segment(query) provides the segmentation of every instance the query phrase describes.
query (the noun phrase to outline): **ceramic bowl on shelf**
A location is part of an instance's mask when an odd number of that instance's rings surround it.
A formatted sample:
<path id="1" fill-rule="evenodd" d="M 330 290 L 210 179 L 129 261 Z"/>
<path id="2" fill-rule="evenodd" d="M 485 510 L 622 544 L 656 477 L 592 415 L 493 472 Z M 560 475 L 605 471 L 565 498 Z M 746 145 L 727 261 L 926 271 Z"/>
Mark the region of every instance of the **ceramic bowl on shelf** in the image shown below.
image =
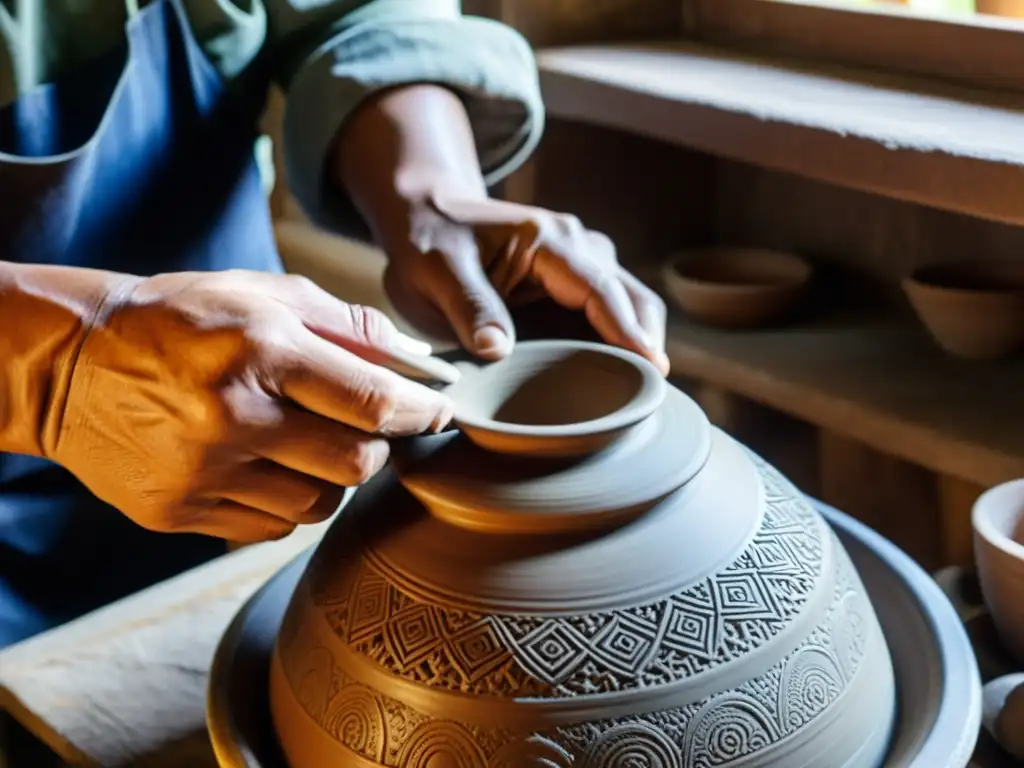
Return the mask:
<path id="1" fill-rule="evenodd" d="M 1002 358 L 1024 351 L 1024 260 L 976 260 L 927 265 L 916 270 L 903 281 L 904 291 L 921 321 L 940 347 L 953 356 L 973 360 L 992 360 Z"/>
<path id="2" fill-rule="evenodd" d="M 776 470 L 714 427 L 691 398 L 666 385 L 654 408 L 615 438 L 573 457 L 496 453 L 456 430 L 396 445 L 396 462 L 358 491 L 321 541 L 291 595 L 269 664 L 269 705 L 275 734 L 289 768 L 436 768 L 587 768 L 798 765 L 814 767 L 878 768 L 884 764 L 898 726 L 896 683 L 889 646 L 869 596 L 843 545 L 815 507 Z M 540 373 L 561 360 L 547 343 L 517 345 L 509 371 L 534 365 Z M 523 406 L 527 414 L 548 408 L 546 388 L 537 388 Z M 506 376 L 482 377 L 477 386 L 500 393 L 510 388 Z M 580 377 L 572 387 L 581 399 L 598 378 Z M 504 396 L 483 392 L 481 403 L 501 402 Z"/>
<path id="3" fill-rule="evenodd" d="M 765 249 L 730 247 L 712 247 L 687 251 L 670 260 L 663 269 L 664 290 L 686 315 L 701 323 L 724 328 L 754 328 L 773 325 L 785 320 L 797 309 L 805 294 L 813 272 L 811 265 L 801 257 L 790 253 Z"/>
<path id="4" fill-rule="evenodd" d="M 1024 666 L 1024 478 L 999 485 L 985 492 L 975 503 L 972 514 L 975 558 L 983 597 L 1006 650 Z"/>

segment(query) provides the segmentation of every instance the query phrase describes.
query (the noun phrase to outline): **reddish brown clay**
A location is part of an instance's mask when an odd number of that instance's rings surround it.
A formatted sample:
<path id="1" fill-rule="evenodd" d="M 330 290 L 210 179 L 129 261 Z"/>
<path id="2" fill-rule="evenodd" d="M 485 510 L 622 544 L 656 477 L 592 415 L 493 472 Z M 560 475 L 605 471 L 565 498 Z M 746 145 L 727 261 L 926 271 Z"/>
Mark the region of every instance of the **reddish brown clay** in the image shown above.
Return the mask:
<path id="1" fill-rule="evenodd" d="M 687 252 L 672 260 L 663 271 L 666 292 L 687 315 L 701 323 L 728 328 L 751 328 L 771 325 L 787 318 L 798 305 L 804 294 L 812 274 L 812 267 L 799 256 L 783 252 L 750 248 L 717 247 Z"/>
<path id="2" fill-rule="evenodd" d="M 981 260 L 930 265 L 917 270 L 903 281 L 903 286 L 910 302 L 923 323 L 940 347 L 952 355 L 971 360 L 991 360 L 1006 357 L 1024 349 L 1024 261 Z"/>

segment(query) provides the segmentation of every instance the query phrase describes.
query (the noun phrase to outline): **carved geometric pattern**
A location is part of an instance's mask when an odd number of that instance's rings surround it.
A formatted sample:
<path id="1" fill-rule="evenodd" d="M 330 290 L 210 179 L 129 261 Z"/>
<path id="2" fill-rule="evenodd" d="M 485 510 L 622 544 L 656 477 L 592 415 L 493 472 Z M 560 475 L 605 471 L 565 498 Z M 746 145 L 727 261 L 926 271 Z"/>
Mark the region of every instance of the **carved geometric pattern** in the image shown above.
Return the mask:
<path id="1" fill-rule="evenodd" d="M 566 618 L 476 614 L 424 603 L 387 581 L 374 566 L 362 560 L 326 585 L 314 585 L 313 597 L 341 641 L 397 676 L 431 687 L 484 695 L 554 698 L 648 687 L 692 677 L 746 654 L 771 640 L 804 608 L 818 581 L 824 556 L 823 522 L 803 496 L 769 465 L 754 457 L 766 498 L 764 522 L 744 552 L 726 568 L 683 591 L 653 603 L 611 612 Z"/>
<path id="2" fill-rule="evenodd" d="M 614 720 L 592 721 L 543 733 L 524 734 L 433 719 L 392 698 L 365 687 L 349 678 L 325 649 L 308 645 L 315 642 L 285 621 L 280 638 L 287 677 L 293 688 L 316 672 L 332 682 L 329 700 L 315 702 L 322 715 L 313 717 L 343 745 L 390 768 L 432 768 L 434 764 L 470 768 L 717 768 L 775 745 L 818 718 L 839 699 L 861 669 L 874 619 L 864 589 L 841 545 L 833 537 L 835 582 L 830 604 L 823 620 L 788 657 L 747 683 L 686 706 Z M 631 642 L 617 639 L 633 633 L 621 631 L 621 625 L 609 624 L 597 632 L 613 654 L 631 658 L 641 650 Z M 489 641 L 472 645 L 487 656 Z M 841 717 L 833 727 L 845 728 Z"/>

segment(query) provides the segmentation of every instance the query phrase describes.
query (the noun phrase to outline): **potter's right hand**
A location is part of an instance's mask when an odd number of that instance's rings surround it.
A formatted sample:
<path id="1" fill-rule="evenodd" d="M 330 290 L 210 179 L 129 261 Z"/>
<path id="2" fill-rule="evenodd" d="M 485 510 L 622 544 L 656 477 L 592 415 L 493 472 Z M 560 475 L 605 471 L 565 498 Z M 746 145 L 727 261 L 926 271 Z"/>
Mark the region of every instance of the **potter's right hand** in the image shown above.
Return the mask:
<path id="1" fill-rule="evenodd" d="M 385 438 L 441 430 L 452 417 L 448 398 L 377 365 L 391 348 L 430 353 L 423 344 L 404 336 L 377 310 L 344 304 L 301 277 L 235 272 L 166 274 L 146 279 L 123 278 L 107 294 L 94 325 L 84 334 L 64 396 L 52 403 L 43 445 L 45 454 L 71 471 L 95 494 L 150 530 L 196 532 L 246 542 L 282 537 L 300 523 L 320 521 L 337 509 L 345 486 L 360 485 L 384 466 L 389 448 Z"/>

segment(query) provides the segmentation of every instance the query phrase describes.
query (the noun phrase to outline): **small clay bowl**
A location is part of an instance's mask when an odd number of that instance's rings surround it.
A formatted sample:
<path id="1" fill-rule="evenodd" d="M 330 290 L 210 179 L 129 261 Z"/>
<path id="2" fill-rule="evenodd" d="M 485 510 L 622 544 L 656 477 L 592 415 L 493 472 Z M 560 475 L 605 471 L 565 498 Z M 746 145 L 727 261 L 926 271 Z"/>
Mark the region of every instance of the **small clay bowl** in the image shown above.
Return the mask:
<path id="1" fill-rule="evenodd" d="M 455 423 L 466 436 L 477 445 L 492 452 L 541 456 L 578 456 L 596 452 L 651 415 L 661 405 L 665 392 L 665 380 L 653 365 L 635 353 L 597 343 L 575 341 L 547 340 L 518 343 L 508 357 L 492 364 L 460 366 L 463 373 L 461 380 L 445 390 L 455 401 Z"/>
<path id="2" fill-rule="evenodd" d="M 918 269 L 903 281 L 904 290 L 919 318 L 940 347 L 953 356 L 973 360 L 992 360 L 1006 357 L 1024 349 L 1024 261 L 982 260 L 930 265 Z"/>
<path id="3" fill-rule="evenodd" d="M 776 324 L 790 315 L 802 298 L 812 274 L 811 265 L 800 257 L 790 253 L 754 248 L 715 247 L 685 252 L 666 265 L 663 275 L 666 292 L 688 316 L 704 324 L 733 329 L 762 327 Z"/>
<path id="4" fill-rule="evenodd" d="M 993 487 L 979 498 L 973 507 L 974 551 L 982 594 L 998 633 L 1007 651 L 1024 666 L 1024 478 Z"/>

